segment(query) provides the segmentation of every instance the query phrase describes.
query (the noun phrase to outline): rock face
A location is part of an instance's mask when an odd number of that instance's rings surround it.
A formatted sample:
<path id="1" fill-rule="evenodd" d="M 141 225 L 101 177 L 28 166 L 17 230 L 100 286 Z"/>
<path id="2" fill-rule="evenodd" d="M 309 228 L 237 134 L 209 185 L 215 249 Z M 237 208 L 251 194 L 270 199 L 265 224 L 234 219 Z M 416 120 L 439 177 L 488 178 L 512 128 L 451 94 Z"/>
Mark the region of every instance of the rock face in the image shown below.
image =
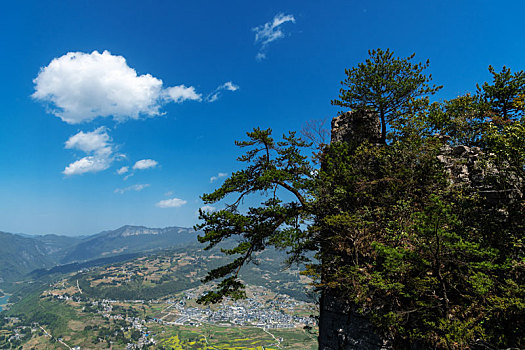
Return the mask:
<path id="1" fill-rule="evenodd" d="M 334 291 L 328 290 L 324 290 L 320 301 L 319 338 L 319 350 L 351 350 L 355 349 L 364 350 L 384 350 L 391 349 L 389 341 L 380 337 L 369 320 L 355 312 L 352 304 L 336 295 Z"/>
<path id="2" fill-rule="evenodd" d="M 332 119 L 331 128 L 331 142 L 336 142 L 361 143 L 367 141 L 371 143 L 379 143 L 381 139 L 381 127 L 379 118 L 377 113 L 369 111 L 351 111 L 343 114 Z"/>
<path id="3" fill-rule="evenodd" d="M 512 188 L 500 189 L 496 188 L 490 184 L 490 179 L 499 175 L 499 171 L 490 161 L 490 157 L 485 156 L 479 147 L 470 147 L 462 145 L 456 146 L 444 145 L 438 158 L 443 165 L 445 170 L 449 174 L 448 178 L 451 185 L 468 187 L 473 189 L 486 198 L 490 203 L 495 204 L 499 202 L 511 201 L 523 197 L 523 180 L 515 177 L 510 181 Z"/>
<path id="4" fill-rule="evenodd" d="M 448 145 L 442 147 L 439 157 L 438 158 L 445 168 L 445 171 L 448 173 L 451 184 L 465 186 L 480 187 L 486 175 L 486 170 L 480 160 L 481 150 L 477 147 L 469 147 L 461 145 L 453 147 Z"/>
<path id="5" fill-rule="evenodd" d="M 319 350 L 351 350 L 355 349 L 366 350 L 391 349 L 388 340 L 380 337 L 369 320 L 354 311 L 354 305 L 338 295 L 336 290 L 324 289 L 320 300 L 319 339 Z M 332 119 L 331 142 L 344 142 L 358 144 L 365 142 L 376 143 L 381 143 L 381 135 L 380 122 L 377 113 L 364 111 L 354 111 L 345 113 Z"/>

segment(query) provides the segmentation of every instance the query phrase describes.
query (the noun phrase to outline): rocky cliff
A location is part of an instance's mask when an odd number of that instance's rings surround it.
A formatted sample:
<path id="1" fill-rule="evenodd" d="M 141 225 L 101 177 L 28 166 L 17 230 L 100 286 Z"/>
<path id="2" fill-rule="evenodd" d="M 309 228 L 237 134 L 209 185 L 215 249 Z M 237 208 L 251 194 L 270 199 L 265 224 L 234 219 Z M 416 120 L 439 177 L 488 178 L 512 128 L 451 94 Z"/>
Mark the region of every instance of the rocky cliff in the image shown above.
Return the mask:
<path id="1" fill-rule="evenodd" d="M 484 153 L 480 148 L 461 145 L 452 145 L 444 142 L 437 158 L 442 164 L 450 185 L 464 188 L 469 191 L 474 191 L 485 198 L 487 203 L 493 210 L 493 220 L 506 220 L 508 214 L 501 204 L 523 198 L 524 179 L 512 178 L 502 186 L 496 181 L 505 170 L 505 165 L 494 166 L 493 155 Z M 320 306 L 320 322 L 319 349 L 324 350 L 339 349 L 343 350 L 358 349 L 370 350 L 375 349 L 392 349 L 391 340 L 381 337 L 369 320 L 355 312 L 355 306 L 335 291 L 327 288 L 323 290 Z M 373 112 L 362 111 L 348 112 L 332 119 L 331 142 L 347 142 L 355 145 L 365 142 L 376 144 L 381 142 L 380 122 L 377 114 Z M 419 348 L 415 343 L 410 348 L 415 349 Z M 472 348 L 479 348 L 476 344 L 472 344 Z"/>

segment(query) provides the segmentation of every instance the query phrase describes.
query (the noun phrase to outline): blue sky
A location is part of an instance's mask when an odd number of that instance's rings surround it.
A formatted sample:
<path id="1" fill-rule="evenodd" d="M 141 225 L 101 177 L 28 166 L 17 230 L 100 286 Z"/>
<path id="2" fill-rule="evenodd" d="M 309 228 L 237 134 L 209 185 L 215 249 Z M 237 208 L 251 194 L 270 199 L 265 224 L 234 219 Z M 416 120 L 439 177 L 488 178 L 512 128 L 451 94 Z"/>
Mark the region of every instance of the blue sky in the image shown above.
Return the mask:
<path id="1" fill-rule="evenodd" d="M 299 130 L 307 120 L 334 117 L 338 110 L 329 101 L 337 97 L 344 70 L 364 60 L 370 48 L 389 48 L 402 57 L 415 52 L 418 60 L 430 59 L 430 69 L 435 83 L 445 85 L 436 99 L 447 99 L 474 90 L 476 84 L 489 80 L 488 64 L 500 69 L 503 64 L 515 70 L 525 70 L 525 2 L 521 1 L 207 1 L 114 1 L 76 0 L 72 1 L 2 1 L 0 15 L 0 99 L 0 231 L 36 234 L 54 233 L 70 235 L 89 234 L 130 224 L 154 227 L 190 226 L 196 223 L 201 194 L 212 190 L 230 173 L 238 168 L 234 158 L 239 154 L 233 143 L 254 127 L 271 127 L 277 135 L 289 130 Z"/>

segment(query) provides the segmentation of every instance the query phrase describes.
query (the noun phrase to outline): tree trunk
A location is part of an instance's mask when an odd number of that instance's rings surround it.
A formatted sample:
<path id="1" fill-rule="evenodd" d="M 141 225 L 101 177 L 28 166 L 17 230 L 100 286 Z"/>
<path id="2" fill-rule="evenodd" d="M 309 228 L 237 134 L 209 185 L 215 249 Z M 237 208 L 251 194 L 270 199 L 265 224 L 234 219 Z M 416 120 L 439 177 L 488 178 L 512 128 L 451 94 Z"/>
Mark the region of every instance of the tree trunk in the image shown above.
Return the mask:
<path id="1" fill-rule="evenodd" d="M 386 133 L 387 131 L 385 118 L 384 111 L 381 110 L 380 112 L 381 130 L 381 142 L 384 144 L 386 144 Z"/>

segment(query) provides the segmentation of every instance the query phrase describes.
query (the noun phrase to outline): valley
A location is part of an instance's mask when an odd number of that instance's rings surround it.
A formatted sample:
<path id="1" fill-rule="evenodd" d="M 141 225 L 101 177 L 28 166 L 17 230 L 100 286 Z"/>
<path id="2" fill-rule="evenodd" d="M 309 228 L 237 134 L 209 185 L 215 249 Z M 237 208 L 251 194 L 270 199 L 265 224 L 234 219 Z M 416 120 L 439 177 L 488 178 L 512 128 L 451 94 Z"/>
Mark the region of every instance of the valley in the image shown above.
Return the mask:
<path id="1" fill-rule="evenodd" d="M 131 230 L 129 226 L 119 232 L 109 231 L 96 237 L 99 246 L 89 254 L 96 259 L 79 261 L 36 270 L 24 275 L 22 279 L 3 284 L 13 295 L 9 306 L 0 315 L 0 348 L 47 349 L 258 349 L 313 349 L 317 347 L 316 320 L 311 316 L 317 314 L 314 295 L 308 290 L 309 280 L 299 273 L 299 268 L 284 269 L 284 252 L 269 251 L 259 255 L 257 263 L 241 269 L 241 277 L 246 284 L 246 300 L 225 300 L 222 304 L 210 305 L 197 304 L 196 299 L 208 291 L 213 285 L 202 285 L 201 280 L 210 269 L 221 265 L 229 261 L 218 249 L 204 250 L 201 244 L 187 240 L 166 248 L 167 236 L 147 234 L 149 246 L 158 248 L 139 252 L 101 256 L 101 251 L 115 251 L 115 244 L 131 245 L 126 240 L 141 238 L 141 234 L 130 234 Z M 140 227 L 139 232 L 152 232 Z M 104 249 L 99 248 L 102 240 L 105 245 Z M 79 246 L 63 250 L 73 251 Z M 83 244 L 90 241 L 84 237 Z"/>

